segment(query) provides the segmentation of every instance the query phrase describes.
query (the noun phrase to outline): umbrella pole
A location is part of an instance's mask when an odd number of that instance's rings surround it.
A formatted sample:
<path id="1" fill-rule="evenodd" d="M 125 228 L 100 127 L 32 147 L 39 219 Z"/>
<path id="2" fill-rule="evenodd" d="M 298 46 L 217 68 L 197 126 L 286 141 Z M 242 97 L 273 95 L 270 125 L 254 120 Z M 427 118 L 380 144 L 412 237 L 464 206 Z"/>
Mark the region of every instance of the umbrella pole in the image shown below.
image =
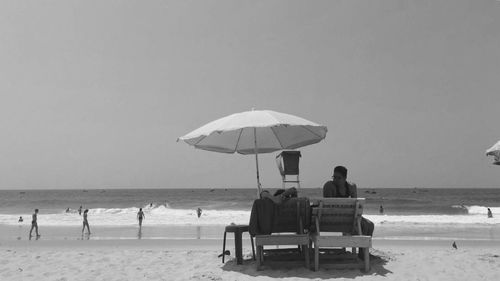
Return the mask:
<path id="1" fill-rule="evenodd" d="M 254 128 L 254 149 L 256 165 L 257 184 L 257 189 L 258 187 L 257 193 L 258 191 L 257 198 L 260 198 L 261 190 L 260 177 L 259 173 L 258 158 L 258 150 L 256 136 L 256 128 Z"/>

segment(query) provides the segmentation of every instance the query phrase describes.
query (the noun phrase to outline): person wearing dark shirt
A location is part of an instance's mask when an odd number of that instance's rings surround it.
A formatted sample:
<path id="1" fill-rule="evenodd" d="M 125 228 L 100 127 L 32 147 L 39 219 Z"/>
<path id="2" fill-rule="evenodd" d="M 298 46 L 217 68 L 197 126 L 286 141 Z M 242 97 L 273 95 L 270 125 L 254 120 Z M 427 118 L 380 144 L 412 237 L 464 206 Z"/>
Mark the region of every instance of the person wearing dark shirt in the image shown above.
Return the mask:
<path id="1" fill-rule="evenodd" d="M 326 182 L 323 187 L 323 197 L 348 198 L 357 198 L 357 188 L 356 184 L 347 182 L 347 168 L 342 166 L 338 166 L 334 168 L 333 177 L 331 181 Z M 372 236 L 374 231 L 374 223 L 367 219 L 361 216 L 361 233 L 364 235 Z M 362 249 L 360 249 L 360 257 L 362 257 Z"/>

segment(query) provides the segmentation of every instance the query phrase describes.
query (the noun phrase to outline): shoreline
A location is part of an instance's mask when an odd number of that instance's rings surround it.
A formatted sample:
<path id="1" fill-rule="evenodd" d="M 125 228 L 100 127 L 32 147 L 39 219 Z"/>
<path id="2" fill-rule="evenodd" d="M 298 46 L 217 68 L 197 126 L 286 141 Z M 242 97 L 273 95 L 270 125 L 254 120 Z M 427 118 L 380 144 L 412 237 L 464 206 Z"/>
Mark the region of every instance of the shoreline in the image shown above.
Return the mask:
<path id="1" fill-rule="evenodd" d="M 375 224 L 374 240 L 388 240 L 392 241 L 401 240 L 424 240 L 489 241 L 500 242 L 500 225 L 477 225 L 473 226 L 467 225 L 441 225 L 437 224 L 433 225 L 424 224 L 420 225 L 404 224 L 395 225 L 393 224 Z M 221 239 L 224 232 L 225 225 L 166 225 L 162 226 L 154 225 L 143 225 L 140 232 L 138 226 L 99 226 L 90 225 L 92 233 L 89 238 L 96 240 L 131 239 L 141 240 L 154 239 L 191 239 L 195 240 L 206 239 Z M 82 226 L 49 226 L 39 225 L 39 232 L 41 235 L 41 240 L 81 240 L 87 236 L 86 234 L 82 235 Z M 15 240 L 28 240 L 30 225 L 20 225 L 16 226 L 0 224 L 0 241 Z M 242 236 L 245 238 L 249 235 L 247 233 Z"/>

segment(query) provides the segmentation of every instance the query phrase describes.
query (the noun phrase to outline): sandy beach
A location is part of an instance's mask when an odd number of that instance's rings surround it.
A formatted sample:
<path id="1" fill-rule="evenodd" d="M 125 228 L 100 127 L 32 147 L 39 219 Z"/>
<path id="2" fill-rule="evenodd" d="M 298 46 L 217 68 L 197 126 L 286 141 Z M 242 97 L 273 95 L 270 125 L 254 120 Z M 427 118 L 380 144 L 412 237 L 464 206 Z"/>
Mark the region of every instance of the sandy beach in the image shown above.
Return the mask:
<path id="1" fill-rule="evenodd" d="M 237 265 L 234 256 L 229 257 L 224 265 L 217 256 L 221 251 L 221 241 L 213 239 L 187 240 L 178 239 L 172 240 L 165 239 L 155 240 L 93 240 L 5 241 L 0 242 L 0 280 L 271 280 L 277 278 L 281 280 L 478 280 L 500 280 L 500 246 L 487 241 L 457 241 L 458 249 L 453 249 L 448 241 L 415 241 L 375 240 L 370 272 L 366 273 L 356 269 L 337 270 L 320 268 L 317 273 L 302 267 L 270 266 L 261 271 L 256 271 L 255 262 L 251 260 L 251 251 L 248 241 L 244 241 L 244 265 Z M 229 250 L 234 254 L 233 241 L 228 240 Z"/>

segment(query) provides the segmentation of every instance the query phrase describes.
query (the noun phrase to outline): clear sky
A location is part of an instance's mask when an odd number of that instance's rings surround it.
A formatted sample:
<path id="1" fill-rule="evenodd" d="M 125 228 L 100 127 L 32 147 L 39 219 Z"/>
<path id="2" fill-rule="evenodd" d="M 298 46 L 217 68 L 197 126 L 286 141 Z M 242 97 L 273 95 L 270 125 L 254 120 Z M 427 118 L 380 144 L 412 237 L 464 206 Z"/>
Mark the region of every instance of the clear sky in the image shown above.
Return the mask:
<path id="1" fill-rule="evenodd" d="M 323 142 L 302 149 L 301 175 L 303 187 L 319 187 L 330 178 L 333 166 L 342 164 L 349 168 L 349 179 L 364 187 L 500 187 L 500 167 L 491 165 L 492 160 L 485 156 L 485 150 L 500 139 L 500 2 L 492 0 L 337 1 L 68 1 L 0 1 L 0 189 L 42 188 L 177 187 L 181 188 L 256 187 L 254 156 L 220 154 L 195 149 L 175 139 L 215 119 L 252 108 L 273 110 L 296 115 L 327 126 L 329 131 Z M 272 154 L 260 156 L 261 176 L 264 188 L 279 187 L 281 180 Z"/>

